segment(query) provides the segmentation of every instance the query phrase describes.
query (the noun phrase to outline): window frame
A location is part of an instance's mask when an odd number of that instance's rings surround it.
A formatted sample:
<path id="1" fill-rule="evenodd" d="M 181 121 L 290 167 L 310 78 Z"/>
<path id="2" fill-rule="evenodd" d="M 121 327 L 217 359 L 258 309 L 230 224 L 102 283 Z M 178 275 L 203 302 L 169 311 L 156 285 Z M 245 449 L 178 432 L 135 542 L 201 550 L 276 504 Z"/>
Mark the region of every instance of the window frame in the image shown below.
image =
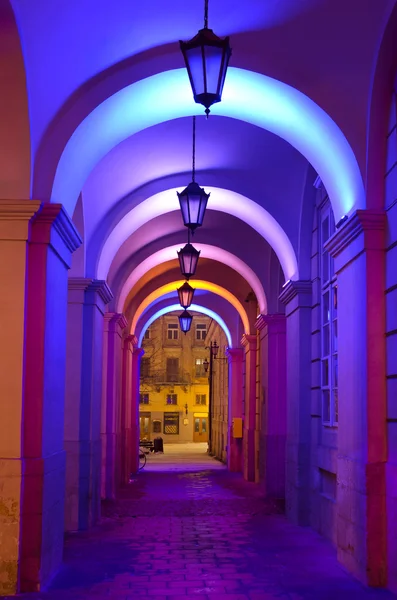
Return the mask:
<path id="1" fill-rule="evenodd" d="M 167 392 L 165 401 L 166 405 L 173 406 L 177 406 L 178 404 L 178 394 L 174 393 L 168 393 Z M 173 398 L 171 399 L 176 401 L 174 402 L 168 402 L 169 398 Z"/>
<path id="2" fill-rule="evenodd" d="M 167 340 L 170 341 L 174 341 L 179 339 L 179 328 L 178 324 L 174 323 L 167 323 Z"/>
<path id="3" fill-rule="evenodd" d="M 139 396 L 139 405 L 148 405 L 150 402 L 150 397 L 149 393 L 145 393 L 147 392 L 143 393 L 140 393 Z M 143 397 L 147 397 L 147 401 L 146 402 L 142 401 Z"/>
<path id="4" fill-rule="evenodd" d="M 195 405 L 198 406 L 207 406 L 207 394 L 196 394 L 195 401 Z M 198 398 L 200 398 L 200 402 L 198 402 Z M 204 402 L 202 402 L 202 401 L 204 397 Z"/>
<path id="5" fill-rule="evenodd" d="M 205 323 L 196 323 L 195 332 L 195 337 L 196 341 L 204 341 L 207 335 L 207 324 Z"/>
<path id="6" fill-rule="evenodd" d="M 332 210 L 329 199 L 325 204 L 319 210 L 319 258 L 320 300 L 320 337 L 321 341 L 320 364 L 321 410 L 323 425 L 329 427 L 338 427 L 338 359 L 337 336 L 337 280 L 334 270 L 334 260 L 323 246 L 335 231 L 335 224 Z M 328 221 L 327 227 L 323 226 Z"/>

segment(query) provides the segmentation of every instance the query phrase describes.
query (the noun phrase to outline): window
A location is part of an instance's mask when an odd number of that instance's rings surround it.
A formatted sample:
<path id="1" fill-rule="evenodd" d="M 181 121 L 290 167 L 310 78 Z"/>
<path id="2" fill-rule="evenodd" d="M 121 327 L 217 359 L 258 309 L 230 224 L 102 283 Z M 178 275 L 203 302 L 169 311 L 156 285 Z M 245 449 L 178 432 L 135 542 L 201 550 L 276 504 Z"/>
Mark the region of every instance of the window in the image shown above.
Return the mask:
<path id="1" fill-rule="evenodd" d="M 149 358 L 142 358 L 141 363 L 141 378 L 144 378 L 149 377 L 150 371 L 150 363 Z"/>
<path id="2" fill-rule="evenodd" d="M 149 404 L 149 394 L 147 393 L 140 393 L 139 398 L 139 404 Z"/>
<path id="3" fill-rule="evenodd" d="M 196 340 L 201 340 L 201 341 L 205 340 L 207 333 L 207 325 L 205 324 L 196 324 Z"/>
<path id="4" fill-rule="evenodd" d="M 165 412 L 164 415 L 164 434 L 178 435 L 179 433 L 179 413 L 169 413 Z"/>
<path id="5" fill-rule="evenodd" d="M 169 405 L 177 405 L 177 394 L 173 393 L 171 394 L 167 394 L 166 399 L 166 404 Z"/>
<path id="6" fill-rule="evenodd" d="M 147 340 L 151 339 L 151 333 L 149 328 L 147 328 L 144 334 L 144 340 Z"/>
<path id="7" fill-rule="evenodd" d="M 324 247 L 325 243 L 334 232 L 335 228 L 333 216 L 329 201 L 326 206 L 320 212 L 320 269 L 321 291 L 321 382 L 322 404 L 322 418 L 325 425 L 335 426 L 338 421 L 338 365 L 337 342 L 337 284 L 334 272 L 334 261 Z"/>
<path id="8" fill-rule="evenodd" d="M 159 420 L 153 420 L 153 425 L 152 427 L 153 433 L 161 433 L 161 421 Z"/>
<path id="9" fill-rule="evenodd" d="M 206 394 L 196 394 L 196 405 L 206 405 Z"/>
<path id="10" fill-rule="evenodd" d="M 166 367 L 166 378 L 167 382 L 177 382 L 178 380 L 179 366 L 179 358 L 167 358 Z"/>
<path id="11" fill-rule="evenodd" d="M 205 377 L 206 373 L 204 367 L 204 363 L 205 359 L 201 358 L 196 358 L 195 361 L 195 373 L 196 377 Z"/>
<path id="12" fill-rule="evenodd" d="M 177 340 L 178 338 L 179 327 L 178 324 L 174 323 L 168 323 L 167 328 L 167 339 L 170 340 Z"/>

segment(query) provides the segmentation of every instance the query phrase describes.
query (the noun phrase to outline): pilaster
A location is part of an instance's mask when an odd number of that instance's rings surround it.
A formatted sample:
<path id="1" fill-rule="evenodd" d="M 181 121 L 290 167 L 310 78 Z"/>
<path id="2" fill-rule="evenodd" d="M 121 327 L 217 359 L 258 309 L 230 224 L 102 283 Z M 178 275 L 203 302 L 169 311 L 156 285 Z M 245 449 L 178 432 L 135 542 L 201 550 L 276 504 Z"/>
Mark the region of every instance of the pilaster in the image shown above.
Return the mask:
<path id="1" fill-rule="evenodd" d="M 131 393 L 131 402 L 132 406 L 131 411 L 131 472 L 136 474 L 139 464 L 139 441 L 140 437 L 139 420 L 139 399 L 140 377 L 140 361 L 144 353 L 144 349 L 136 346 L 134 346 L 132 356 L 132 370 Z"/>
<path id="2" fill-rule="evenodd" d="M 234 437 L 233 424 L 233 419 L 243 419 L 243 365 L 244 353 L 242 348 L 228 348 L 226 352 L 228 358 L 229 370 L 229 402 L 228 413 L 229 417 L 228 434 L 228 442 L 227 465 L 229 470 L 233 472 L 242 472 L 242 466 L 243 442 L 242 438 Z"/>
<path id="3" fill-rule="evenodd" d="M 260 479 L 267 496 L 279 499 L 285 499 L 285 473 L 287 420 L 286 413 L 286 318 L 284 314 L 274 314 L 270 315 L 260 315 L 254 325 L 260 332 L 261 356 L 261 381 L 263 392 L 263 401 L 261 413 L 260 442 Z"/>
<path id="4" fill-rule="evenodd" d="M 100 515 L 100 484 L 101 458 L 100 424 L 102 384 L 102 361 L 103 317 L 106 306 L 113 296 L 106 282 L 87 278 L 68 278 L 68 310 L 67 333 L 65 425 L 66 480 L 65 529 L 69 531 L 87 528 L 97 521 Z"/>
<path id="5" fill-rule="evenodd" d="M 258 410 L 256 393 L 257 389 L 256 382 L 256 361 L 257 339 L 255 335 L 250 335 L 244 334 L 241 341 L 244 350 L 245 360 L 245 392 L 244 415 L 243 459 L 243 472 L 244 476 L 247 481 L 255 481 L 256 477 L 256 438 Z"/>
<path id="6" fill-rule="evenodd" d="M 280 298 L 286 308 L 286 357 L 287 391 L 286 470 L 286 513 L 289 519 L 300 525 L 308 525 L 310 517 L 310 422 L 311 332 L 311 317 L 312 289 L 310 281 L 289 281 L 284 285 Z"/>
<path id="7" fill-rule="evenodd" d="M 122 370 L 122 347 L 123 331 L 127 325 L 127 321 L 124 315 L 119 313 L 105 313 L 104 318 L 103 357 L 103 377 L 101 423 L 102 455 L 102 479 L 101 490 L 102 498 L 111 499 L 115 498 L 118 484 L 121 480 L 121 392 Z"/>
<path id="8" fill-rule="evenodd" d="M 121 397 L 121 478 L 121 485 L 128 483 L 132 469 L 132 441 L 134 425 L 133 412 L 132 384 L 133 356 L 134 347 L 139 342 L 135 335 L 125 335 L 123 342 L 122 386 Z"/>
<path id="9" fill-rule="evenodd" d="M 355 212 L 325 245 L 334 258 L 338 282 L 338 326 L 339 370 L 338 377 L 339 413 L 337 493 L 337 535 L 338 557 L 343 564 L 364 582 L 374 586 L 385 586 L 387 561 L 386 555 L 387 517 L 393 519 L 392 513 L 386 514 L 387 413 L 386 390 L 385 309 L 385 237 L 386 219 L 384 211 L 360 210 Z"/>
<path id="10" fill-rule="evenodd" d="M 22 419 L 24 407 L 24 390 L 23 386 L 24 368 L 24 348 L 25 328 L 27 261 L 27 245 L 31 228 L 31 219 L 41 206 L 41 202 L 27 201 L 0 200 L 0 279 L 3 283 L 2 288 L 2 309 L 0 313 L 1 346 L 0 351 L 0 479 L 1 483 L 0 502 L 4 508 L 0 523 L 1 550 L 0 555 L 0 595 L 15 594 L 19 589 L 20 568 L 19 549 L 22 533 L 21 525 L 23 476 Z"/>

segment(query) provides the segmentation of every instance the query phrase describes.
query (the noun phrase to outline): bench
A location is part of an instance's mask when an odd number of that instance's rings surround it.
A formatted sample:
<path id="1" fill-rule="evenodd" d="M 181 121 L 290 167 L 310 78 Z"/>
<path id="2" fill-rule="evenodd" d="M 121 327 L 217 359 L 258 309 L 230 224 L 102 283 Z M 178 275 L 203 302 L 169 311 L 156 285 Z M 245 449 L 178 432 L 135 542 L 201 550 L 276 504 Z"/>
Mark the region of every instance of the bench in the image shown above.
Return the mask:
<path id="1" fill-rule="evenodd" d="M 139 442 L 139 446 L 147 449 L 151 451 L 149 452 L 153 452 L 154 450 L 154 446 L 153 441 L 143 441 L 143 440 Z"/>

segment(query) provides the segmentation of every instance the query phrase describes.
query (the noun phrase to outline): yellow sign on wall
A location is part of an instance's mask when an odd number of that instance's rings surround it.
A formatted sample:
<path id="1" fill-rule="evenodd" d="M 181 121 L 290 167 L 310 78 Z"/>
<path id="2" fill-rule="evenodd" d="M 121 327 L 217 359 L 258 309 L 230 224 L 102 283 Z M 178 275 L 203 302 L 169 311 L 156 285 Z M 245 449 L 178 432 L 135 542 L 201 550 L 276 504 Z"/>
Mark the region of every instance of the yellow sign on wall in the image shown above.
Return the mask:
<path id="1" fill-rule="evenodd" d="M 242 418 L 233 418 L 232 421 L 232 430 L 233 438 L 241 438 L 243 437 L 243 433 Z"/>

